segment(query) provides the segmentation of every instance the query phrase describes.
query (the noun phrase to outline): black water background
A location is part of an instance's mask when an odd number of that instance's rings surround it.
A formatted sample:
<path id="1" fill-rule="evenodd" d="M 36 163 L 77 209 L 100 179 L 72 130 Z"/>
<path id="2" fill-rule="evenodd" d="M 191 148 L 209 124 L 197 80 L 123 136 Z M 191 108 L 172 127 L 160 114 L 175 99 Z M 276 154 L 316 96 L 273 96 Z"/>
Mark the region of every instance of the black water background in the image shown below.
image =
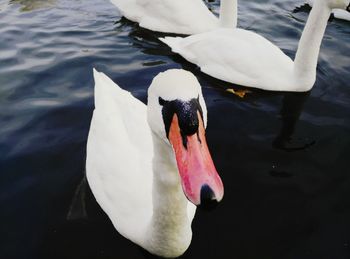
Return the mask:
<path id="1" fill-rule="evenodd" d="M 148 85 L 156 74 L 169 68 L 183 68 L 192 71 L 201 82 L 209 112 L 207 136 L 212 155 L 225 184 L 225 198 L 218 208 L 210 212 L 198 211 L 193 226 L 194 235 L 192 243 L 184 258 L 350 258 L 350 180 L 348 162 L 350 151 L 350 78 L 349 74 L 350 24 L 339 20 L 330 21 L 320 53 L 317 81 L 312 91 L 306 94 L 274 93 L 254 90 L 243 99 L 224 91 L 228 87 L 240 88 L 211 78 L 201 73 L 197 68 L 171 52 L 157 40 L 158 34 L 143 29 L 121 18 L 117 10 L 107 1 L 98 0 L 16 1 L 0 1 L 0 258 L 142 258 L 150 256 L 118 234 L 88 192 L 86 194 L 88 217 L 68 221 L 67 216 L 77 188 L 84 176 L 85 148 L 93 106 L 93 89 L 92 66 L 104 72 L 122 87 L 145 102 Z M 264 35 L 293 58 L 308 13 L 307 7 L 293 12 L 302 1 L 261 0 L 257 1 L 239 1 L 239 25 Z M 311 145 L 303 150 L 287 151 L 280 148 L 304 146 Z M 219 2 L 212 2 L 211 7 L 217 12 Z"/>

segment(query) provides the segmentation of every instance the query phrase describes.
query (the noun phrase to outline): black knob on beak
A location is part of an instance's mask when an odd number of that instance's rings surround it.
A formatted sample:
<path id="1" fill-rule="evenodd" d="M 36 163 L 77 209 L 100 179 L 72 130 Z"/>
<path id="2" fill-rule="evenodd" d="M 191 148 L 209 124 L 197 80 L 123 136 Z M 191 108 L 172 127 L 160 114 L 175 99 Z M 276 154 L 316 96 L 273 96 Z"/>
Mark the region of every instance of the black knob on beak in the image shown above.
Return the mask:
<path id="1" fill-rule="evenodd" d="M 201 202 L 199 207 L 206 210 L 210 210 L 216 207 L 218 203 L 216 199 L 215 195 L 212 189 L 206 184 L 204 184 L 201 188 L 200 199 L 201 197 Z"/>
<path id="2" fill-rule="evenodd" d="M 350 2 L 346 9 L 349 13 L 350 11 Z"/>

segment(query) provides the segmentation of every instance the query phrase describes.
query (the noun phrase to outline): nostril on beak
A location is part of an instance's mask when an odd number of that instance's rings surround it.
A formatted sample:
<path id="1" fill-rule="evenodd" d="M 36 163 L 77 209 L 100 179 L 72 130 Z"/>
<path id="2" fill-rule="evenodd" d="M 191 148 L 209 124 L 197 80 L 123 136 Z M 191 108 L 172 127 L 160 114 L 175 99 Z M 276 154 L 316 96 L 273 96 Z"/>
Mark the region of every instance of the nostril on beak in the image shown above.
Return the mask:
<path id="1" fill-rule="evenodd" d="M 349 13 L 350 11 L 350 2 L 346 9 Z"/>
<path id="2" fill-rule="evenodd" d="M 217 201 L 214 193 L 212 189 L 206 184 L 204 184 L 201 188 L 200 196 L 201 200 L 200 206 L 199 207 L 203 209 L 208 210 L 212 209 L 217 206 L 218 202 Z"/>

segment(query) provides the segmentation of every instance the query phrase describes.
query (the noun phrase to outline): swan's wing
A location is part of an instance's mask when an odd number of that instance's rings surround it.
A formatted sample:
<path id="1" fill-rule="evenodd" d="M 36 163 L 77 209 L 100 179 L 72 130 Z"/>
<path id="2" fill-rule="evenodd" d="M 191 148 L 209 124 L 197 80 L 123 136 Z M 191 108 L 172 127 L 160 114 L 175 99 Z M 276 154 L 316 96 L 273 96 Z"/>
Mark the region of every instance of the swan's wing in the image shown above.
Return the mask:
<path id="1" fill-rule="evenodd" d="M 95 86 L 95 106 L 88 139 L 86 168 L 88 181 L 97 202 L 108 215 L 118 232 L 134 242 L 140 243 L 140 236 L 151 217 L 152 209 L 152 162 L 153 148 L 150 130 L 146 118 L 146 106 L 135 98 L 128 92 L 123 90 L 105 75 L 94 70 Z"/>
<path id="2" fill-rule="evenodd" d="M 191 34 L 203 32 L 217 28 L 219 23 L 218 20 L 213 13 L 211 13 L 202 0 L 175 0 L 111 0 L 112 3 L 118 7 L 122 14 L 122 15 L 131 20 L 139 23 L 141 27 L 156 31 L 172 33 L 187 34 Z"/>
<path id="3" fill-rule="evenodd" d="M 238 29 L 219 29 L 214 31 L 191 36 L 184 38 L 179 38 L 167 37 L 161 40 L 173 49 L 174 52 L 178 53 L 187 60 L 199 66 L 203 72 L 225 81 L 241 85 L 266 89 L 272 85 L 279 87 L 283 87 L 283 82 L 290 77 L 291 70 L 293 67 L 293 61 L 287 56 L 276 46 L 258 34 L 249 31 Z"/>
<path id="4" fill-rule="evenodd" d="M 342 19 L 348 21 L 350 21 L 350 13 L 345 10 L 339 9 L 335 9 L 333 10 L 334 16 L 334 17 L 338 19 Z"/>
<path id="5" fill-rule="evenodd" d="M 335 18 L 350 21 L 350 13 L 345 10 L 339 9 L 333 9 L 332 12 L 333 13 Z M 306 1 L 312 8 L 313 4 L 313 0 L 308 0 Z"/>

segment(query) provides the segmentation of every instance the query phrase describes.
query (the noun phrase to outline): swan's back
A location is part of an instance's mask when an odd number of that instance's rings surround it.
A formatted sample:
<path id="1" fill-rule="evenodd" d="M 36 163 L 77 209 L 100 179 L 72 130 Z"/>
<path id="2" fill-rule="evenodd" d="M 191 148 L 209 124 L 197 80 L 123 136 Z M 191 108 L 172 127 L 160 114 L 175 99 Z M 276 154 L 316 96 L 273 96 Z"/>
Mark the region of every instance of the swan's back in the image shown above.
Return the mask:
<path id="1" fill-rule="evenodd" d="M 341 9 L 333 9 L 332 12 L 333 13 L 335 18 L 340 19 L 347 20 L 345 21 L 350 21 L 350 13 L 348 11 Z M 309 6 L 313 7 L 314 1 L 315 0 L 308 0 L 306 1 Z"/>
<path id="2" fill-rule="evenodd" d="M 136 243 L 140 244 L 144 230 L 151 217 L 152 209 L 152 165 L 153 147 L 150 130 L 147 121 L 146 106 L 141 102 L 115 84 L 105 74 L 94 71 L 95 85 L 95 107 L 89 133 L 87 148 L 87 159 L 86 166 L 87 178 L 92 191 L 98 203 L 107 214 L 116 228 L 122 235 Z"/>
<path id="3" fill-rule="evenodd" d="M 179 54 L 189 61 L 198 65 L 203 72 L 222 80 L 246 86 L 255 87 L 268 90 L 272 85 L 274 90 L 278 89 L 282 90 L 286 87 L 285 83 L 287 78 L 290 78 L 293 72 L 293 61 L 287 56 L 276 46 L 263 37 L 255 33 L 246 30 L 238 29 L 220 29 L 213 31 L 191 36 L 186 38 L 177 38 L 167 37 L 161 40 L 171 47 L 173 51 Z"/>
<path id="4" fill-rule="evenodd" d="M 123 16 L 133 21 L 138 22 L 140 26 L 154 31 L 183 34 L 193 34 L 208 31 L 218 27 L 219 23 L 217 18 L 208 9 L 205 5 L 202 0 L 175 0 L 111 0 L 112 3 L 119 8 Z"/>
<path id="5" fill-rule="evenodd" d="M 333 12 L 335 18 L 342 19 L 348 21 L 350 21 L 350 13 L 345 10 L 339 9 L 334 9 Z"/>

